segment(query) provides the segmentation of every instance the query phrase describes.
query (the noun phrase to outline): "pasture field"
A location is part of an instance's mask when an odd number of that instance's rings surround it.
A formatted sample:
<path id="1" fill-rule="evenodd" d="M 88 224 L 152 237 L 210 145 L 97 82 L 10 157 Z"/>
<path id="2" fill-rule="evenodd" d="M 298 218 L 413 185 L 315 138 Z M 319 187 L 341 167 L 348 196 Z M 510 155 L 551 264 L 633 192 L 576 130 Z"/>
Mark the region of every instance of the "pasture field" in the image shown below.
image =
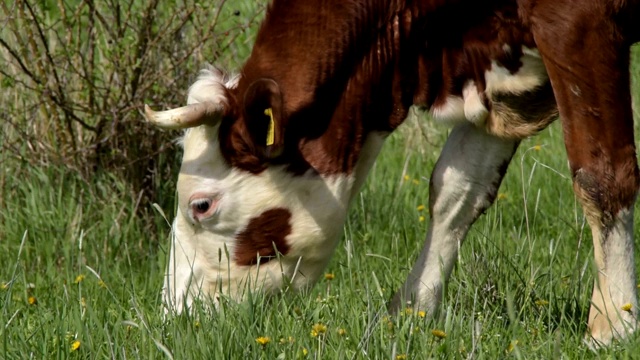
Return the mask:
<path id="1" fill-rule="evenodd" d="M 163 317 L 160 294 L 169 244 L 169 226 L 160 211 L 130 195 L 123 180 L 103 173 L 89 183 L 62 167 L 29 165 L 2 151 L 0 157 L 0 359 L 431 359 L 481 359 L 640 358 L 640 334 L 593 353 L 583 342 L 593 278 L 591 235 L 579 205 L 574 198 L 559 121 L 537 136 L 523 141 L 511 164 L 494 206 L 473 226 L 463 246 L 440 313 L 431 320 L 408 310 L 392 317 L 385 313 L 386 303 L 403 282 L 421 248 L 428 223 L 428 178 L 449 130 L 415 115 L 389 138 L 362 191 L 352 205 L 342 239 L 323 279 L 307 294 L 286 293 L 269 299 L 256 294 L 241 304 L 223 304 L 217 312 L 209 313 L 197 307 L 194 316 Z M 640 99 L 640 50 L 636 47 L 633 65 L 635 102 Z M 150 232 L 149 222 L 135 215 L 142 206 L 158 228 Z M 175 211 L 169 200 L 162 210 L 170 222 Z M 640 238 L 640 215 L 636 209 L 636 239 Z M 162 195 L 171 198 L 171 190 Z"/>

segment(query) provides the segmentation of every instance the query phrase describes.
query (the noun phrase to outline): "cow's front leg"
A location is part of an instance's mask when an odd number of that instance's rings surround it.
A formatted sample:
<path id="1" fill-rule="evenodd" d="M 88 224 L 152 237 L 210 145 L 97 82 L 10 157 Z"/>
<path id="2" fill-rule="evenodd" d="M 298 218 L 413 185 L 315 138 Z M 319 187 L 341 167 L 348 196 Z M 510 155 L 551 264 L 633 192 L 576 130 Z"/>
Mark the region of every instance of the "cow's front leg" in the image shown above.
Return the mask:
<path id="1" fill-rule="evenodd" d="M 518 145 L 517 141 L 497 138 L 488 134 L 471 123 L 466 123 L 454 128 L 447 141 L 432 173 L 430 184 L 430 199 L 429 206 L 431 219 L 425 244 L 410 274 L 401 290 L 397 292 L 391 303 L 391 311 L 407 306 L 427 311 L 431 315 L 441 301 L 443 286 L 451 271 L 456 260 L 459 248 L 473 222 L 492 204 L 509 163 Z"/>
<path id="2" fill-rule="evenodd" d="M 535 8 L 546 15 L 535 17 L 534 35 L 549 74 L 562 120 L 566 147 L 573 178 L 574 189 L 592 230 L 596 272 L 588 323 L 590 339 L 597 345 L 610 343 L 613 338 L 624 337 L 637 328 L 638 309 L 634 257 L 633 214 L 639 179 L 634 141 L 629 78 L 629 44 L 625 43 L 624 29 L 616 27 L 606 11 L 586 12 L 567 2 L 566 9 Z"/>

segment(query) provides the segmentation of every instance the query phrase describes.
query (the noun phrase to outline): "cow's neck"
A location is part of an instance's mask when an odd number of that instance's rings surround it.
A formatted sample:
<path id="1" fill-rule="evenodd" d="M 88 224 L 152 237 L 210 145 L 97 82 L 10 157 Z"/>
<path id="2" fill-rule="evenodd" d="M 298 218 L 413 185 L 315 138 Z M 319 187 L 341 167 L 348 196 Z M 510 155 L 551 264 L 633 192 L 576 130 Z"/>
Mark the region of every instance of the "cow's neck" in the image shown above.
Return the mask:
<path id="1" fill-rule="evenodd" d="M 411 85 L 405 82 L 415 80 L 415 74 L 406 75 L 407 65 L 401 63 L 401 48 L 409 24 L 403 23 L 397 6 L 386 1 L 379 1 L 379 6 L 361 6 L 345 1 L 328 1 L 324 7 L 309 6 L 304 2 L 275 1 L 256 40 L 253 53 L 243 70 L 243 77 L 239 85 L 240 90 L 259 77 L 273 78 L 280 85 L 283 95 L 285 112 L 289 114 L 287 136 L 295 138 L 298 142 L 296 146 L 303 160 L 292 168 L 309 166 L 322 175 L 351 174 L 357 168 L 370 167 L 357 165 L 362 155 L 368 164 L 372 154 L 361 154 L 365 151 L 377 154 L 383 141 L 374 140 L 375 146 L 365 143 L 372 132 L 378 134 L 393 131 L 404 119 L 412 100 Z"/>

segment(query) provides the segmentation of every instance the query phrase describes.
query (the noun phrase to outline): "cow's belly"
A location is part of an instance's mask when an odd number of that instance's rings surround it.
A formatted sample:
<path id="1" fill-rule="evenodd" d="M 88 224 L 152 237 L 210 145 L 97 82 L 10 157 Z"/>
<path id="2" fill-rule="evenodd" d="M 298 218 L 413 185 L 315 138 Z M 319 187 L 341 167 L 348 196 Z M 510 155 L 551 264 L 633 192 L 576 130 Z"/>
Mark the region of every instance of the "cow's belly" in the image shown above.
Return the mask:
<path id="1" fill-rule="evenodd" d="M 434 120 L 443 124 L 454 125 L 463 122 L 469 121 L 480 127 L 484 127 L 489 133 L 500 137 L 521 139 L 535 134 L 544 128 L 557 117 L 557 110 L 552 88 L 546 70 L 537 50 L 525 49 L 521 58 L 522 65 L 516 72 L 512 72 L 493 61 L 490 68 L 484 72 L 484 79 L 468 79 L 459 94 L 447 94 L 444 101 L 439 101 L 431 107 L 430 112 Z M 480 80 L 484 84 L 476 84 Z"/>

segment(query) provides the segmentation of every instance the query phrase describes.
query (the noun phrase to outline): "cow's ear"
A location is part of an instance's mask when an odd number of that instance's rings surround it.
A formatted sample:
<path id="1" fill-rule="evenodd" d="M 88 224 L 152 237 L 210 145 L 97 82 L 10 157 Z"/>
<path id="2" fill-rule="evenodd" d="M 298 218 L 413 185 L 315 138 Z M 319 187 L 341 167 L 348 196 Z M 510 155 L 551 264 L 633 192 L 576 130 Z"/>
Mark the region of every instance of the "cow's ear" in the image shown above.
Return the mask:
<path id="1" fill-rule="evenodd" d="M 261 152 L 264 157 L 268 159 L 272 159 L 277 157 L 282 153 L 284 146 L 284 142 L 285 120 L 283 115 L 282 96 L 279 86 L 274 80 L 268 79 L 259 79 L 250 85 L 245 94 L 244 99 L 244 109 L 247 128 L 250 133 L 256 149 Z"/>

